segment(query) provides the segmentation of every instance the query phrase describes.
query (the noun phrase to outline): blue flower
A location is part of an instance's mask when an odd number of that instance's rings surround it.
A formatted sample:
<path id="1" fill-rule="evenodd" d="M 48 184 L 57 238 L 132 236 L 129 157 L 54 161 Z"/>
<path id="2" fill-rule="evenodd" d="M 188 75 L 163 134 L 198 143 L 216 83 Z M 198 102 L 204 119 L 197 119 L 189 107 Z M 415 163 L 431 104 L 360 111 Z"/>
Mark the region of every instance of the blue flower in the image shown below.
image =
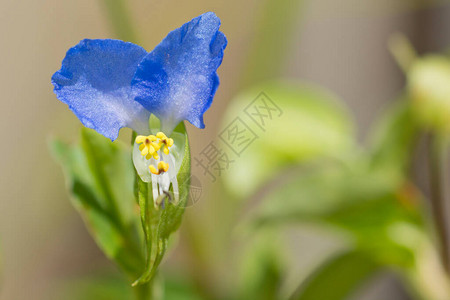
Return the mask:
<path id="1" fill-rule="evenodd" d="M 68 51 L 62 63 L 62 68 L 53 75 L 52 81 L 57 98 L 67 104 L 85 126 L 93 129 L 114 141 L 123 127 L 130 127 L 139 134 L 136 138 L 133 151 L 133 162 L 137 172 L 143 181 L 152 182 L 153 198 L 156 206 L 172 186 L 175 202 L 179 200 L 177 175 L 183 159 L 185 136 L 172 130 L 185 119 L 199 128 L 204 128 L 203 115 L 210 105 L 220 82 L 216 70 L 221 64 L 227 41 L 223 33 L 219 31 L 220 20 L 214 13 L 210 12 L 197 17 L 170 33 L 152 52 L 148 53 L 140 46 L 117 40 L 84 40 Z M 161 122 L 161 131 L 153 134 L 148 126 L 151 114 L 155 115 Z"/>
<path id="2" fill-rule="evenodd" d="M 84 40 L 68 51 L 62 63 L 62 68 L 53 75 L 52 81 L 57 98 L 68 105 L 69 107 L 85 126 L 93 129 L 112 140 L 116 139 L 121 128 L 128 127 L 143 135 L 150 134 L 148 122 L 151 113 L 161 120 L 162 130 L 169 135 L 179 122 L 186 120 L 200 128 L 204 128 L 203 114 L 210 106 L 219 83 L 216 71 L 221 63 L 227 42 L 223 33 L 219 31 L 220 20 L 214 13 L 210 12 L 197 17 L 170 33 L 152 52 L 148 53 L 140 46 L 117 40 Z"/>

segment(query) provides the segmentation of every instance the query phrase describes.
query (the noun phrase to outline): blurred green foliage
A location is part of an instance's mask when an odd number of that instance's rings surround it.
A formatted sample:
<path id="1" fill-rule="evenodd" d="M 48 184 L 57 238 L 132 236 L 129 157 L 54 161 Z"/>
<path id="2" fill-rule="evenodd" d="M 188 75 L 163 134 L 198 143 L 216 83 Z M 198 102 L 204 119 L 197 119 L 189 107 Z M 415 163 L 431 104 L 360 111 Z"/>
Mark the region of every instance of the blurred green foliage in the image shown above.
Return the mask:
<path id="1" fill-rule="evenodd" d="M 449 121 L 450 111 L 450 61 L 447 57 L 438 55 L 431 55 L 415 60 L 408 72 L 408 89 L 413 103 L 413 107 L 418 118 L 424 125 L 432 130 L 446 133 L 450 132 L 450 125 Z"/>
<path id="2" fill-rule="evenodd" d="M 446 299 L 450 295 L 448 283 L 438 292 L 425 288 L 429 283 L 420 282 L 426 275 L 416 276 L 423 262 L 423 250 L 435 244 L 434 254 L 428 254 L 429 265 L 439 251 L 445 264 L 446 251 L 438 250 L 440 242 L 446 244 L 446 239 L 436 242 L 428 220 L 428 213 L 422 194 L 412 183 L 411 174 L 412 159 L 418 139 L 431 128 L 433 135 L 441 136 L 450 119 L 446 111 L 450 98 L 442 79 L 436 78 L 434 85 L 441 83 L 442 87 L 435 86 L 423 87 L 427 80 L 411 80 L 404 96 L 385 111 L 370 131 L 367 144 L 359 146 L 352 133 L 351 119 L 332 101 L 317 91 L 312 97 L 309 89 L 299 84 L 293 94 L 292 87 L 281 82 L 274 82 L 258 85 L 250 93 L 244 92 L 235 98 L 226 121 L 239 110 L 232 106 L 251 102 L 257 91 L 263 91 L 288 114 L 277 120 L 271 120 L 267 131 L 248 149 L 236 168 L 224 177 L 227 188 L 232 189 L 245 179 L 251 186 L 242 196 L 259 195 L 259 204 L 251 210 L 245 222 L 252 232 L 293 224 L 313 224 L 350 234 L 351 242 L 343 253 L 331 258 L 300 284 L 291 299 L 347 299 L 368 279 L 383 270 L 391 270 L 401 275 L 412 296 L 422 299 Z M 427 106 L 435 115 L 427 118 L 440 123 L 426 123 L 422 117 Z M 427 70 L 431 77 L 439 77 L 445 64 L 437 65 L 438 71 Z M 446 234 L 444 222 L 434 224 L 439 232 L 438 238 Z M 436 272 L 444 283 L 448 280 L 442 265 Z M 441 207 L 431 217 L 439 219 Z M 435 164 L 445 167 L 445 160 L 438 160 Z M 316 109 L 310 109 L 309 101 L 314 101 Z M 440 181 L 439 175 L 431 177 L 433 181 Z M 422 99 L 416 100 L 418 88 Z M 263 187 L 266 193 L 255 193 Z M 431 185 L 435 189 L 440 189 L 442 185 Z M 243 176 L 236 179 L 236 172 Z M 413 67 L 410 72 L 419 72 Z M 426 107 L 417 109 L 418 105 Z"/>
<path id="3" fill-rule="evenodd" d="M 111 25 L 117 37 L 122 40 L 131 42 L 136 43 L 139 41 L 138 34 L 135 28 L 132 17 L 130 13 L 128 5 L 126 0 L 101 0 Z"/>
<path id="4" fill-rule="evenodd" d="M 304 0 L 266 0 L 262 2 L 262 12 L 260 17 L 257 21 L 256 29 L 246 63 L 242 73 L 242 77 L 239 84 L 242 87 L 246 88 L 260 82 L 279 77 L 290 40 L 290 35 L 299 23 L 299 17 Z"/>
<path id="5" fill-rule="evenodd" d="M 246 299 L 250 300 L 255 299 L 279 299 L 280 288 L 282 287 L 284 278 L 285 262 L 279 247 L 282 241 L 279 237 L 277 233 L 269 229 L 264 231 L 256 232 L 249 237 L 240 258 L 241 265 L 239 270 L 240 274 L 238 278 L 239 282 L 237 283 L 238 289 L 235 297 L 238 299 Z"/>
<path id="6" fill-rule="evenodd" d="M 379 270 L 380 266 L 364 253 L 354 251 L 350 251 L 345 253 L 339 254 L 329 260 L 315 272 L 300 286 L 298 291 L 292 297 L 292 299 L 300 300 L 319 299 L 335 300 L 344 299 L 377 271 Z"/>
<path id="7" fill-rule="evenodd" d="M 409 107 L 405 99 L 396 103 L 372 130 L 369 146 L 359 146 L 354 136 L 352 120 L 329 93 L 300 84 L 293 87 L 291 83 L 271 82 L 237 96 L 233 103 L 250 103 L 256 90 L 263 91 L 287 113 L 267 125 L 267 129 L 253 145 L 247 149 L 241 161 L 237 164 L 253 188 L 246 196 L 253 194 L 260 188 L 265 187 L 266 192 L 260 197 L 258 206 L 253 208 L 245 221 L 253 232 L 287 224 L 315 224 L 347 232 L 352 238 L 347 252 L 328 261 L 301 284 L 294 299 L 345 299 L 365 280 L 384 267 L 414 269 L 416 248 L 421 245 L 425 227 L 423 217 L 420 212 L 420 195 L 408 181 L 407 170 L 419 128 L 411 120 Z M 233 189 L 239 182 L 234 177 L 239 170 L 234 169 L 224 177 L 228 188 Z M 252 157 L 258 157 L 254 165 L 248 165 Z M 270 180 L 277 182 L 267 189 Z M 238 110 L 231 108 L 230 117 Z M 271 159 L 261 159 L 262 153 Z M 345 269 L 342 265 L 350 267 Z"/>
<path id="8" fill-rule="evenodd" d="M 129 287 L 129 285 L 119 276 L 112 275 L 108 273 L 100 273 L 94 275 L 62 282 L 58 292 L 50 299 L 58 300 L 62 299 L 67 300 L 126 300 L 133 299 L 133 294 Z M 163 290 L 159 292 L 165 294 L 165 299 L 178 300 L 198 300 L 202 299 L 196 292 L 189 283 L 175 277 L 172 277 L 162 282 Z"/>
<path id="9" fill-rule="evenodd" d="M 263 84 L 259 84 L 237 95 L 230 105 L 224 117 L 223 124 L 230 124 L 248 104 L 252 102 L 257 95 L 263 92 L 282 110 L 282 115 L 278 118 L 268 119 L 264 132 L 259 129 L 255 123 L 247 122 L 251 129 L 258 134 L 258 138 L 253 142 L 249 151 L 245 150 L 241 155 L 238 163 L 231 166 L 230 171 L 224 174 L 224 180 L 230 191 L 242 197 L 248 196 L 256 191 L 267 179 L 284 168 L 320 157 L 336 158 L 347 154 L 352 150 L 356 149 L 354 139 L 354 125 L 349 114 L 343 106 L 338 102 L 336 97 L 320 88 L 309 84 L 286 81 L 272 81 Z M 238 183 L 245 182 L 245 185 Z M 235 189 L 236 185 L 240 189 Z"/>

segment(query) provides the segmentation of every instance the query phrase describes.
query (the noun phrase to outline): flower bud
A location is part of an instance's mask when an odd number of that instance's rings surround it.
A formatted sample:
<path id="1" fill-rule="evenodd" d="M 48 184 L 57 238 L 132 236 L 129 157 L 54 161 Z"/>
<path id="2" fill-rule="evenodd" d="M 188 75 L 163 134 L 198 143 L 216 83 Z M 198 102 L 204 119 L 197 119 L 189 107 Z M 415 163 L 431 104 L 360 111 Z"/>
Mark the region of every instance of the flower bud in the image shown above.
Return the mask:
<path id="1" fill-rule="evenodd" d="M 433 55 L 425 57 L 414 62 L 408 74 L 408 88 L 409 94 L 413 102 L 414 111 L 420 122 L 429 129 L 434 131 L 450 133 L 450 60 L 442 56 Z"/>

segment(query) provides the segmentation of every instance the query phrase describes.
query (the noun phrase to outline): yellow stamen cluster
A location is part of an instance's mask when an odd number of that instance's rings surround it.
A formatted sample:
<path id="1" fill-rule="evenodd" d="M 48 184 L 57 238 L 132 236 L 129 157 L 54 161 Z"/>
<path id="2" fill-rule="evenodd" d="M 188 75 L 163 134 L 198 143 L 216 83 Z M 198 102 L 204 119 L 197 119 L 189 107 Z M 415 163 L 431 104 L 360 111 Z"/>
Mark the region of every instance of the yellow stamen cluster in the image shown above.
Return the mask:
<path id="1" fill-rule="evenodd" d="M 153 157 L 157 161 L 159 158 L 158 152 L 161 148 L 165 155 L 169 155 L 169 148 L 173 146 L 174 142 L 173 139 L 167 137 L 163 132 L 159 132 L 155 135 L 144 136 L 140 135 L 136 137 L 135 142 L 142 145 L 138 146 L 142 156 L 144 156 L 148 160 Z M 167 172 L 169 165 L 163 161 L 158 162 L 158 171 L 153 165 L 149 166 L 150 172 L 156 175 L 158 175 L 164 172 Z"/>
<path id="2" fill-rule="evenodd" d="M 165 161 L 160 161 L 158 164 L 158 169 L 157 169 L 152 165 L 149 166 L 149 168 L 150 172 L 156 175 L 158 175 L 164 172 L 167 172 L 169 168 L 169 167 L 168 163 L 164 162 Z"/>

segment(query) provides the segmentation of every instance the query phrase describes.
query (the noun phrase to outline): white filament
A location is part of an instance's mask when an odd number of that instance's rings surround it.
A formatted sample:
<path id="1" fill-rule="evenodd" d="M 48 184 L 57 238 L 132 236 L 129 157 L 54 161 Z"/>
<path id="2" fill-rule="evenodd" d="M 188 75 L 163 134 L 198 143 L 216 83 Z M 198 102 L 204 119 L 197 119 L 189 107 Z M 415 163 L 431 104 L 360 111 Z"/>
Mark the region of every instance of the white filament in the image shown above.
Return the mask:
<path id="1" fill-rule="evenodd" d="M 172 155 L 172 154 L 167 155 L 163 154 L 163 158 L 169 165 L 168 175 L 171 185 L 172 183 L 173 192 L 175 200 L 175 204 L 178 204 L 179 200 L 179 193 L 177 177 L 177 168 L 175 168 L 175 160 Z M 170 166 L 174 166 L 171 169 Z"/>

